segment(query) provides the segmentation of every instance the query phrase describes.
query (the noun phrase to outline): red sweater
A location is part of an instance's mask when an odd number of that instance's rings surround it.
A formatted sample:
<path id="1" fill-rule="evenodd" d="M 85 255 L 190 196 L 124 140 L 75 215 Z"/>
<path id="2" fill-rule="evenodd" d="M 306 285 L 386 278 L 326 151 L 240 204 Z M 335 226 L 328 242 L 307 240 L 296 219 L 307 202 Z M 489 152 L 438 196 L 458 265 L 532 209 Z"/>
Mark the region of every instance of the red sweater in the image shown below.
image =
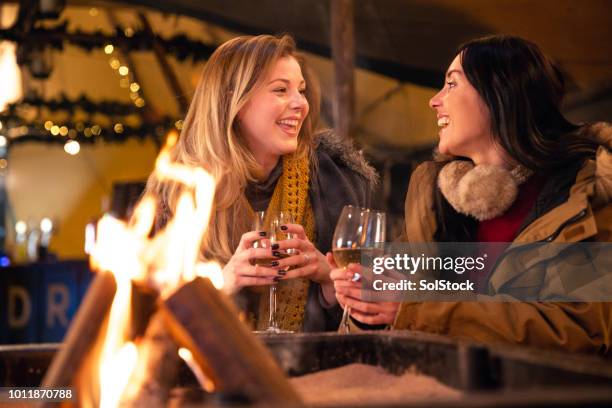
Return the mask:
<path id="1" fill-rule="evenodd" d="M 509 243 L 513 241 L 517 235 L 519 229 L 534 206 L 539 193 L 544 185 L 546 181 L 544 177 L 538 175 L 534 175 L 526 182 L 520 186 L 517 197 L 509 209 L 502 215 L 492 219 L 480 222 L 477 231 L 477 242 L 504 242 Z M 495 251 L 490 250 L 493 248 L 487 248 L 487 252 L 488 260 L 486 264 L 490 268 L 486 268 L 478 273 L 469 277 L 476 282 L 476 286 L 480 289 L 488 277 L 490 269 L 495 263 L 497 259 L 505 250 L 507 246 L 500 245 L 495 247 Z"/>
<path id="2" fill-rule="evenodd" d="M 535 175 L 526 182 L 520 186 L 517 197 L 509 209 L 502 215 L 492 219 L 480 222 L 478 226 L 477 237 L 477 242 L 512 242 L 516 236 L 520 227 L 533 207 L 540 191 L 544 185 L 545 178 Z"/>

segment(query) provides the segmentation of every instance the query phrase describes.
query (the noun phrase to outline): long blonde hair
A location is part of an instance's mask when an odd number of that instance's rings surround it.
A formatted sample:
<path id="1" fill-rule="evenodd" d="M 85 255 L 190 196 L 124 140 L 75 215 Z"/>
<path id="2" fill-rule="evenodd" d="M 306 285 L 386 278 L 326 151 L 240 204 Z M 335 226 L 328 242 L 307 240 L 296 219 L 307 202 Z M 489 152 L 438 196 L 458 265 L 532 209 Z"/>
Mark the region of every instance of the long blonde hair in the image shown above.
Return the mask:
<path id="1" fill-rule="evenodd" d="M 248 182 L 255 180 L 262 170 L 240 134 L 237 124 L 237 115 L 261 84 L 268 71 L 279 58 L 291 56 L 298 61 L 307 85 L 305 96 L 311 108 L 302 125 L 298 139 L 297 155 L 311 157 L 314 134 L 318 120 L 320 101 L 320 92 L 315 78 L 305 65 L 302 57 L 297 53 L 294 40 L 288 35 L 277 36 L 262 35 L 258 36 L 240 36 L 226 42 L 216 49 L 206 64 L 184 122 L 180 137 L 171 154 L 173 161 L 190 166 L 200 166 L 213 175 L 217 183 L 210 225 L 202 243 L 206 258 L 226 263 L 232 255 L 242 234 L 250 228 L 249 205 L 244 195 L 244 190 Z M 158 225 L 163 224 L 171 217 L 182 188 L 180 184 L 166 181 L 160 182 L 153 174 L 148 181 L 146 191 L 158 197 L 159 207 Z"/>

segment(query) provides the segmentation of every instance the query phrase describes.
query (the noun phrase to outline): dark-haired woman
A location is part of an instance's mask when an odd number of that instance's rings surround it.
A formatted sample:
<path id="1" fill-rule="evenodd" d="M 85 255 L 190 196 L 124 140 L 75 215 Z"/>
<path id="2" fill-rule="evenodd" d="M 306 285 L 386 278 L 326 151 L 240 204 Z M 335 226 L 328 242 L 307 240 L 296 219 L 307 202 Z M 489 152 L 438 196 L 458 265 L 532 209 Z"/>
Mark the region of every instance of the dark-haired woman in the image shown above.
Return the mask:
<path id="1" fill-rule="evenodd" d="M 534 44 L 516 37 L 497 36 L 474 40 L 460 47 L 446 74 L 445 86 L 429 102 L 437 114 L 440 140 L 436 160 L 422 164 L 412 173 L 405 206 L 405 239 L 410 242 L 509 242 L 495 269 L 484 276 L 475 276 L 485 294 L 537 292 L 540 297 L 545 293 L 554 293 L 554 278 L 582 273 L 578 285 L 588 285 L 605 276 L 595 271 L 579 270 L 562 255 L 537 254 L 524 268 L 514 268 L 503 260 L 518 244 L 538 242 L 570 243 L 583 241 L 608 242 L 612 237 L 612 128 L 607 124 L 576 126 L 564 118 L 559 108 L 563 93 L 563 78 L 559 71 Z M 394 329 L 408 329 L 438 333 L 490 343 L 522 344 L 569 351 L 608 354 L 612 345 L 612 302 L 437 302 L 369 303 L 361 301 L 360 286 L 347 280 L 358 268 L 334 269 L 332 273 L 339 303 L 350 306 L 355 321 L 367 324 L 392 324 Z"/>

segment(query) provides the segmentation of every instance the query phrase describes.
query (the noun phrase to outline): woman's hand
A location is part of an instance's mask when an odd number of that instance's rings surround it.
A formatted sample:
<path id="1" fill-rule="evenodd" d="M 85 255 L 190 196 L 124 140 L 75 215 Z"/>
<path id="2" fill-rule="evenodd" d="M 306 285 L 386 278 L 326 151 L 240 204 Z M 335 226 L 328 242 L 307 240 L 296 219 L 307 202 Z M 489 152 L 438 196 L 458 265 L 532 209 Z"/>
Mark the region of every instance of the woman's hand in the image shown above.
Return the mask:
<path id="1" fill-rule="evenodd" d="M 252 262 L 257 259 L 271 260 L 273 257 L 271 248 L 253 248 L 254 243 L 259 240 L 266 239 L 265 232 L 251 231 L 242 235 L 240 242 L 235 252 L 223 269 L 224 285 L 223 289 L 226 293 L 233 294 L 237 292 L 242 288 L 246 286 L 269 285 L 280 277 L 279 270 L 266 265 L 254 265 Z"/>
<path id="2" fill-rule="evenodd" d="M 277 262 L 272 266 L 282 272 L 287 271 L 281 279 L 291 279 L 300 277 L 307 278 L 320 284 L 332 284 L 329 275 L 331 268 L 326 258 L 321 252 L 317 250 L 313 243 L 309 241 L 302 226 L 298 224 L 286 224 L 280 227 L 282 231 L 287 234 L 292 234 L 292 238 L 287 239 L 274 243 L 271 247 L 273 256 L 289 252 L 290 256 L 283 259 L 279 258 Z M 291 254 L 291 250 L 296 250 L 295 254 Z"/>
<path id="3" fill-rule="evenodd" d="M 334 287 L 337 300 L 344 309 L 347 306 L 351 308 L 350 313 L 351 317 L 360 322 L 371 325 L 384 324 L 393 324 L 400 303 L 394 302 L 365 302 L 361 300 L 362 296 L 362 287 L 359 276 L 362 267 L 358 264 L 352 263 L 345 268 L 333 268 L 330 273 L 330 277 L 334 283 Z"/>

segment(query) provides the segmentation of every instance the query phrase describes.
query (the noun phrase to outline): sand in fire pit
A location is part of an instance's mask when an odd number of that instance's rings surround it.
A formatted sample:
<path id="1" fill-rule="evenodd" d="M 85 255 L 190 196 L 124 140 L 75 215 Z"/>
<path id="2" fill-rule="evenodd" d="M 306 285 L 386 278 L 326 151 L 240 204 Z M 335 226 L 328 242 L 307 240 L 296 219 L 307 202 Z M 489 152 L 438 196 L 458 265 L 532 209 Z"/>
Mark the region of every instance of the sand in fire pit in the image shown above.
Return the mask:
<path id="1" fill-rule="evenodd" d="M 339 404 L 343 405 L 388 403 L 419 400 L 442 399 L 459 399 L 462 395 L 461 391 L 449 387 L 441 383 L 432 377 L 408 371 L 399 376 L 388 373 L 381 367 L 362 364 L 352 364 L 290 379 L 291 383 L 306 403 L 313 405 L 330 405 Z"/>

